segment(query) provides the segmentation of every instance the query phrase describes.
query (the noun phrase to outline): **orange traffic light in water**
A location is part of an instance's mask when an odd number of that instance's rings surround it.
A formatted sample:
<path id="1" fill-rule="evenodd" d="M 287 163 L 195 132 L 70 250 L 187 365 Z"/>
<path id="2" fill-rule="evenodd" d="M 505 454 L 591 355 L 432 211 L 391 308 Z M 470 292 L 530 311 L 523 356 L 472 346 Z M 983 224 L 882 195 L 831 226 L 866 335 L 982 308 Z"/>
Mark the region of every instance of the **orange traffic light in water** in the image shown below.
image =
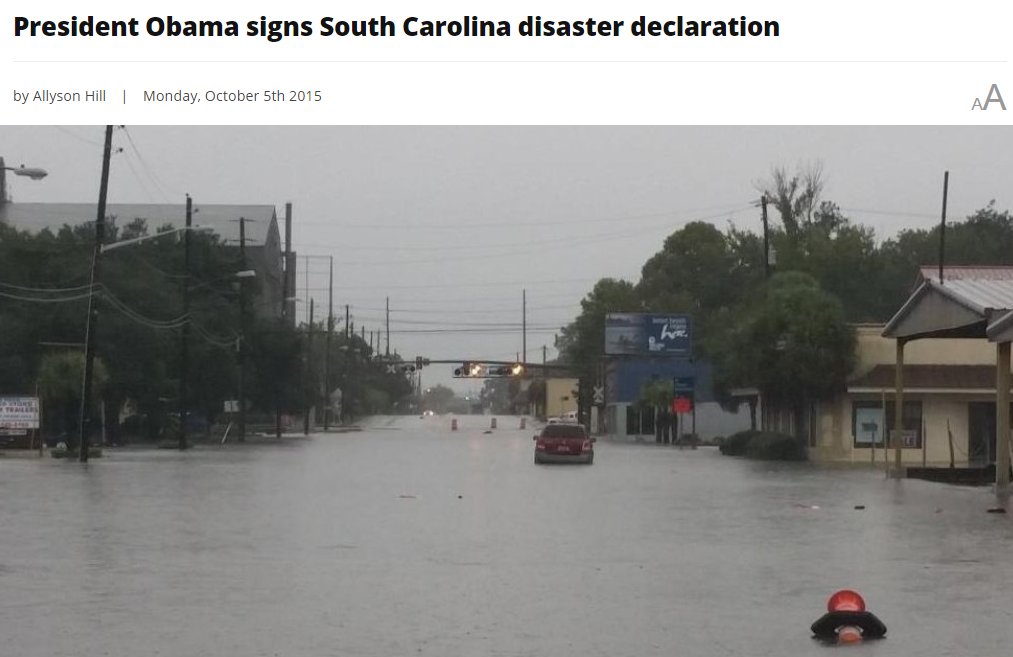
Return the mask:
<path id="1" fill-rule="evenodd" d="M 839 644 L 851 644 L 858 643 L 866 639 L 883 638 L 887 630 L 886 626 L 873 614 L 867 610 L 863 597 L 858 593 L 850 589 L 841 589 L 831 595 L 827 602 L 827 613 L 812 624 L 811 629 L 814 636 L 822 640 Z"/>

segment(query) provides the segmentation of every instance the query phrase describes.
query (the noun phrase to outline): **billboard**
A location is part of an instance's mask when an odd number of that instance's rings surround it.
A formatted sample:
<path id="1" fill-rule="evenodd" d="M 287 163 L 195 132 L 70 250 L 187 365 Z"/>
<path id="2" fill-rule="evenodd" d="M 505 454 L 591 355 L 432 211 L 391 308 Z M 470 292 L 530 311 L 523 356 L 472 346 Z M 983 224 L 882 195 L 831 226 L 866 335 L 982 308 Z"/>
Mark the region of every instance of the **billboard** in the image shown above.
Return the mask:
<path id="1" fill-rule="evenodd" d="M 0 396 L 0 428 L 7 429 L 39 429 L 39 398 L 28 397 Z"/>
<path id="2" fill-rule="evenodd" d="M 605 337 L 604 354 L 609 355 L 644 355 L 689 357 L 691 353 L 691 323 L 689 315 L 648 314 L 634 313 L 607 313 L 605 323 Z"/>

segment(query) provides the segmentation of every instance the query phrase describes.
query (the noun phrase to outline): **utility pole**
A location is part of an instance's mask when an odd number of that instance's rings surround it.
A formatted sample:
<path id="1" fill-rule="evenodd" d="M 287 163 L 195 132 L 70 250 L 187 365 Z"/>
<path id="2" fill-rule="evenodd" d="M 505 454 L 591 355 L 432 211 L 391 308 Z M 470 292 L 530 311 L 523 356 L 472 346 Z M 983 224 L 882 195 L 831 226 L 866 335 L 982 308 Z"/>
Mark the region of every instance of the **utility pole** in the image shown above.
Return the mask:
<path id="1" fill-rule="evenodd" d="M 767 197 L 764 193 L 761 197 L 763 232 L 764 264 L 764 268 L 765 278 L 769 278 L 771 273 L 769 257 L 769 233 L 767 209 Z"/>
<path id="2" fill-rule="evenodd" d="M 285 206 L 285 249 L 283 257 L 283 276 L 282 295 L 281 316 L 283 323 L 287 325 L 286 320 L 290 320 L 288 308 L 292 302 L 289 297 L 295 295 L 290 292 L 290 286 L 294 291 L 295 283 L 292 279 L 291 239 L 292 229 L 292 202 L 287 202 Z"/>
<path id="3" fill-rule="evenodd" d="M 246 414 L 245 391 L 247 311 L 246 288 L 246 276 L 240 278 L 239 298 L 240 302 L 239 372 L 238 382 L 239 424 L 238 442 L 245 442 L 246 434 Z M 245 273 L 247 266 L 245 244 L 245 218 L 241 217 L 239 221 L 240 231 L 240 250 L 241 270 Z"/>
<path id="4" fill-rule="evenodd" d="M 523 367 L 526 369 L 526 359 L 527 355 L 526 342 L 526 289 L 522 289 L 522 358 L 520 361 Z"/>
<path id="5" fill-rule="evenodd" d="M 312 365 L 312 338 L 313 330 L 314 300 L 310 297 L 309 310 L 309 321 L 307 327 L 306 356 L 306 370 L 310 380 L 309 389 L 311 392 L 307 400 L 304 419 L 304 434 L 308 435 L 310 427 L 310 416 L 312 408 L 314 407 L 317 395 L 316 378 L 313 374 Z M 327 411 L 325 409 L 325 428 L 326 426 L 326 415 Z"/>
<path id="6" fill-rule="evenodd" d="M 324 371 L 325 404 L 324 407 L 324 427 L 325 431 L 329 429 L 331 395 L 330 368 L 332 338 L 334 321 L 333 308 L 333 256 L 330 256 L 329 272 L 328 303 L 328 313 Z"/>
<path id="7" fill-rule="evenodd" d="M 351 340 L 350 315 L 350 309 L 349 304 L 345 304 L 345 339 L 344 343 L 345 359 L 345 383 L 342 393 L 342 420 L 351 420 L 351 394 L 354 358 L 354 353 L 352 347 Z"/>
<path id="8" fill-rule="evenodd" d="M 101 171 L 99 196 L 95 229 L 95 237 L 89 294 L 85 341 L 85 359 L 83 379 L 81 407 L 79 418 L 80 427 L 79 446 L 79 462 L 87 463 L 90 444 L 90 433 L 92 421 L 91 403 L 93 383 L 95 340 L 98 321 L 98 309 L 95 303 L 97 291 L 96 287 L 100 278 L 100 258 L 105 229 L 105 217 L 112 143 L 113 125 L 106 125 Z"/>
<path id="9" fill-rule="evenodd" d="M 185 223 L 186 230 L 183 231 L 184 253 L 184 273 L 182 294 L 184 323 L 181 328 L 179 409 L 180 423 L 178 448 L 183 451 L 188 447 L 186 427 L 186 419 L 188 411 L 187 391 L 188 387 L 188 350 L 190 322 L 189 278 L 190 274 L 190 236 L 192 224 L 192 199 L 187 193 L 186 200 Z"/>
<path id="10" fill-rule="evenodd" d="M 389 299 L 389 295 L 386 299 L 386 341 L 385 356 L 389 358 L 390 352 L 390 318 Z M 379 336 L 377 342 L 379 346 Z"/>
<path id="11" fill-rule="evenodd" d="M 944 182 L 940 231 L 939 248 L 939 255 L 938 274 L 940 283 L 944 283 L 944 251 L 946 223 L 947 200 L 948 184 L 948 179 L 949 171 L 944 171 Z"/>

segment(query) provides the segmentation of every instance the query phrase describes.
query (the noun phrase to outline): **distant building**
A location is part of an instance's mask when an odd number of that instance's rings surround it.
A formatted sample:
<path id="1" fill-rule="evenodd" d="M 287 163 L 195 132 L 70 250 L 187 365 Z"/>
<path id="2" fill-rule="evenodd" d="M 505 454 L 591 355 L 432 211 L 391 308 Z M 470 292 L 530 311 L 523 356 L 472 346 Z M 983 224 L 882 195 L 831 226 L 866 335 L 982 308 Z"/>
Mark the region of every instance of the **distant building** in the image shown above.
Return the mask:
<path id="1" fill-rule="evenodd" d="M 610 358 L 605 367 L 604 404 L 605 431 L 617 437 L 648 437 L 653 441 L 655 434 L 655 409 L 641 403 L 641 392 L 644 385 L 655 378 L 674 383 L 677 378 L 684 384 L 692 384 L 692 391 L 685 394 L 693 398 L 693 411 L 680 415 L 678 433 L 695 433 L 702 438 L 709 439 L 720 436 L 724 437 L 750 427 L 748 410 L 741 408 L 735 412 L 725 411 L 716 400 L 713 389 L 712 366 L 707 362 L 676 358 L 641 357 Z"/>
<path id="2" fill-rule="evenodd" d="M 262 301 L 256 308 L 258 315 L 265 317 L 281 316 L 283 299 L 294 297 L 296 267 L 294 254 L 289 255 L 289 294 L 283 294 L 284 272 L 284 251 L 280 235 L 276 208 L 272 205 L 233 205 L 200 203 L 194 205 L 192 225 L 212 228 L 222 241 L 238 246 L 240 237 L 239 217 L 246 219 L 245 239 L 248 268 L 255 270 Z M 0 223 L 35 234 L 47 229 L 55 233 L 65 225 L 74 226 L 95 222 L 98 205 L 91 203 L 23 203 L 1 202 L 0 207 Z M 177 228 L 185 226 L 185 204 L 107 204 L 106 216 L 121 229 L 136 219 L 145 219 L 150 234 L 167 224 Z M 294 321 L 294 313 L 289 300 L 288 317 Z"/>
<path id="3" fill-rule="evenodd" d="M 545 417 L 561 417 L 568 413 L 577 411 L 578 403 L 578 391 L 579 380 L 575 378 L 545 378 Z"/>

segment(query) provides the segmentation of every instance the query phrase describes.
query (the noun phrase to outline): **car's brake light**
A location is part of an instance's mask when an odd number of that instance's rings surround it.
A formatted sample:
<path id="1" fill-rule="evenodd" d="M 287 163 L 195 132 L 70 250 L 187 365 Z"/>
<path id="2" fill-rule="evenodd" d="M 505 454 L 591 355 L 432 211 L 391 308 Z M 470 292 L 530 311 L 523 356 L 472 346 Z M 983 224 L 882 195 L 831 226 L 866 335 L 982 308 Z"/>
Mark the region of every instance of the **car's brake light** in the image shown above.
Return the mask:
<path id="1" fill-rule="evenodd" d="M 581 450 L 584 451 L 590 451 L 592 447 L 592 443 L 590 440 L 586 440 L 582 443 L 582 447 Z"/>
<path id="2" fill-rule="evenodd" d="M 545 445 L 544 441 L 540 440 L 536 441 L 536 450 L 544 450 L 546 446 Z"/>

